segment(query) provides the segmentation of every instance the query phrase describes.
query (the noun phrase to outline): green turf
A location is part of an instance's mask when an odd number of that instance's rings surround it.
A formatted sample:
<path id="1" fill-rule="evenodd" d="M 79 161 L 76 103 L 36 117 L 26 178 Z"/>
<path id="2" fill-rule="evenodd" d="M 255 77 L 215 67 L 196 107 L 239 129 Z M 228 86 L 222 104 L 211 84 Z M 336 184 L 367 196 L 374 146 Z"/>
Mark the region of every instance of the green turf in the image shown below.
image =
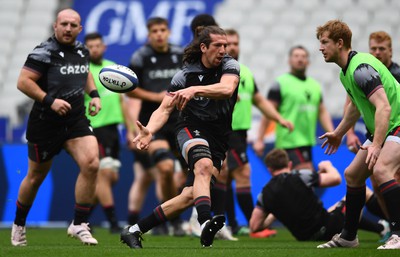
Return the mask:
<path id="1" fill-rule="evenodd" d="M 400 250 L 375 250 L 380 244 L 376 241 L 380 238 L 375 234 L 362 232 L 358 235 L 361 243 L 359 248 L 355 249 L 316 249 L 317 242 L 299 242 L 295 241 L 288 231 L 283 229 L 278 229 L 278 235 L 272 238 L 260 239 L 253 239 L 246 237 L 239 237 L 239 241 L 235 242 L 218 240 L 214 240 L 214 247 L 205 249 L 200 246 L 199 239 L 187 236 L 182 238 L 174 237 L 144 235 L 143 249 L 135 250 L 131 250 L 125 245 L 119 243 L 119 235 L 110 235 L 107 230 L 102 228 L 96 228 L 94 234 L 99 243 L 97 246 L 82 246 L 79 241 L 70 238 L 66 236 L 66 229 L 58 229 L 28 228 L 27 233 L 28 243 L 28 247 L 12 247 L 10 244 L 10 229 L 0 229 L 0 257 L 12 257 L 17 256 L 36 257 L 76 257 L 85 256 L 89 257 L 106 256 L 114 257 L 135 256 L 174 257 L 218 256 L 231 257 L 254 257 L 258 256 L 267 257 L 282 257 L 280 256 L 300 257 L 349 256 L 376 257 L 383 256 L 387 257 L 394 256 L 400 256 Z"/>

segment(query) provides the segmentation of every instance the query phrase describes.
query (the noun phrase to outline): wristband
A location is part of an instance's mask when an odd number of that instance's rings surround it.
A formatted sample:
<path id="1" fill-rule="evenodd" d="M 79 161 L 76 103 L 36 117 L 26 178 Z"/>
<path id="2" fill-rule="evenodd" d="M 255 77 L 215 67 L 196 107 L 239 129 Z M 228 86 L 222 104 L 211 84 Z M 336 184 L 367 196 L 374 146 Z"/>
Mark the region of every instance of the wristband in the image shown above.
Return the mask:
<path id="1" fill-rule="evenodd" d="M 100 98 L 100 96 L 98 92 L 98 90 L 92 90 L 89 94 L 90 97 L 93 98 L 97 97 Z"/>
<path id="2" fill-rule="evenodd" d="M 55 100 L 55 99 L 48 94 L 46 94 L 42 101 L 42 104 L 48 107 L 52 107 L 51 106 Z"/>

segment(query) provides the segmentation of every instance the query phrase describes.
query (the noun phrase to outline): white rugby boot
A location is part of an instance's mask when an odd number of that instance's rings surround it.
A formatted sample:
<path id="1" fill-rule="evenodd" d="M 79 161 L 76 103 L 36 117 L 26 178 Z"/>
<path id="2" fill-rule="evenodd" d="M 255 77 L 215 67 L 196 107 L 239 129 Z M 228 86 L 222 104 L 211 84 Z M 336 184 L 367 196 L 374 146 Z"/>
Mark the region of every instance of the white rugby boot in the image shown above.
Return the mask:
<path id="1" fill-rule="evenodd" d="M 27 245 L 26 232 L 26 227 L 24 226 L 19 226 L 15 224 L 12 225 L 11 238 L 11 244 L 14 246 L 25 246 Z"/>
<path id="2" fill-rule="evenodd" d="M 87 245 L 97 245 L 98 243 L 98 241 L 94 238 L 90 232 L 89 223 L 82 223 L 79 225 L 75 225 L 74 226 L 73 221 L 68 228 L 67 232 L 68 236 L 78 239 L 84 244 Z"/>

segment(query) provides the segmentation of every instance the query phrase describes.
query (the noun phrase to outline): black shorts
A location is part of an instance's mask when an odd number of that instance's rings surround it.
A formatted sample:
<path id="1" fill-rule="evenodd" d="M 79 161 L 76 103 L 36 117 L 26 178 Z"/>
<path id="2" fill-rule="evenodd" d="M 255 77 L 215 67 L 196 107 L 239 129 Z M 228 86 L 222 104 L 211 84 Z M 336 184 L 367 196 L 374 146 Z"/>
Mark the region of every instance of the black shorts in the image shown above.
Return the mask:
<path id="1" fill-rule="evenodd" d="M 399 137 L 400 139 L 400 126 L 396 127 L 390 131 L 389 132 L 387 136 L 387 137 L 390 136 Z M 372 134 L 368 132 L 366 133 L 366 137 L 369 141 L 373 142 L 373 134 Z"/>
<path id="2" fill-rule="evenodd" d="M 152 140 L 166 140 L 168 143 L 172 152 L 177 153 L 178 149 L 177 150 L 176 137 L 176 132 L 175 125 L 169 124 L 168 123 L 164 126 L 158 131 L 153 135 Z"/>
<path id="3" fill-rule="evenodd" d="M 288 149 L 285 149 L 288 154 L 289 158 L 293 163 L 293 166 L 295 166 L 301 163 L 310 162 L 312 162 L 312 150 L 311 146 L 306 146 L 302 147 Z"/>
<path id="4" fill-rule="evenodd" d="M 217 170 L 221 170 L 222 163 L 225 158 L 225 154 L 227 150 L 227 145 L 223 142 L 227 142 L 227 138 L 222 136 L 219 137 L 212 134 L 205 130 L 200 128 L 190 127 L 184 127 L 178 131 L 177 136 L 177 140 L 178 146 L 180 153 L 187 162 L 186 153 L 187 145 L 191 142 L 203 142 L 208 143 L 211 153 L 213 164 Z"/>
<path id="5" fill-rule="evenodd" d="M 247 130 L 240 130 L 236 131 L 233 131 L 229 136 L 228 143 L 229 149 L 227 153 L 227 162 L 228 170 L 231 171 L 248 163 L 247 148 Z"/>
<path id="6" fill-rule="evenodd" d="M 328 213 L 329 215 L 327 221 L 325 222 L 325 226 L 323 226 L 318 234 L 313 240 L 318 241 L 327 241 L 331 239 L 334 235 L 339 233 L 342 231 L 344 223 L 345 217 L 345 201 L 341 200 L 338 204 L 334 210 Z"/>
<path id="7" fill-rule="evenodd" d="M 147 151 L 134 151 L 134 161 L 140 163 L 145 170 L 147 170 L 155 166 L 154 162 L 153 162 L 151 157 Z M 178 156 L 177 159 L 179 162 L 182 168 L 182 171 L 187 171 L 187 165 L 185 161 L 183 160 L 181 156 Z"/>
<path id="8" fill-rule="evenodd" d="M 66 141 L 74 138 L 92 135 L 94 136 L 93 130 L 88 119 L 84 116 L 74 122 L 68 124 L 62 123 L 52 123 L 48 121 L 44 121 L 39 119 L 29 119 L 27 129 L 28 151 L 28 155 L 31 160 L 39 163 L 49 161 L 62 150 Z"/>
<path id="9" fill-rule="evenodd" d="M 146 151 L 133 151 L 134 155 L 134 161 L 140 163 L 145 170 L 147 170 L 153 167 L 154 165 L 148 152 Z"/>
<path id="10" fill-rule="evenodd" d="M 120 143 L 119 132 L 117 126 L 117 124 L 111 124 L 113 125 L 109 125 L 97 128 L 94 128 L 94 133 L 97 139 L 99 146 L 99 156 L 100 158 L 111 157 L 115 159 L 119 158 Z"/>

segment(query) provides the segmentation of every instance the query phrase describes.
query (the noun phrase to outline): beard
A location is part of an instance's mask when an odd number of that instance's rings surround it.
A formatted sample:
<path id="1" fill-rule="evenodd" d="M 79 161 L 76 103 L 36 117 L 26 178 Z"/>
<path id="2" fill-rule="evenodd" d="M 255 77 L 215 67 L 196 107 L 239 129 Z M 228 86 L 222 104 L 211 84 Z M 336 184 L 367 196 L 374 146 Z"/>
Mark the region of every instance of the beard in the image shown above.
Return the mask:
<path id="1" fill-rule="evenodd" d="M 100 65 L 102 63 L 103 57 L 101 56 L 97 56 L 99 57 L 90 57 L 90 61 L 95 64 Z"/>
<path id="2" fill-rule="evenodd" d="M 229 52 L 228 54 L 236 60 L 238 60 L 238 53 L 236 52 Z"/>

